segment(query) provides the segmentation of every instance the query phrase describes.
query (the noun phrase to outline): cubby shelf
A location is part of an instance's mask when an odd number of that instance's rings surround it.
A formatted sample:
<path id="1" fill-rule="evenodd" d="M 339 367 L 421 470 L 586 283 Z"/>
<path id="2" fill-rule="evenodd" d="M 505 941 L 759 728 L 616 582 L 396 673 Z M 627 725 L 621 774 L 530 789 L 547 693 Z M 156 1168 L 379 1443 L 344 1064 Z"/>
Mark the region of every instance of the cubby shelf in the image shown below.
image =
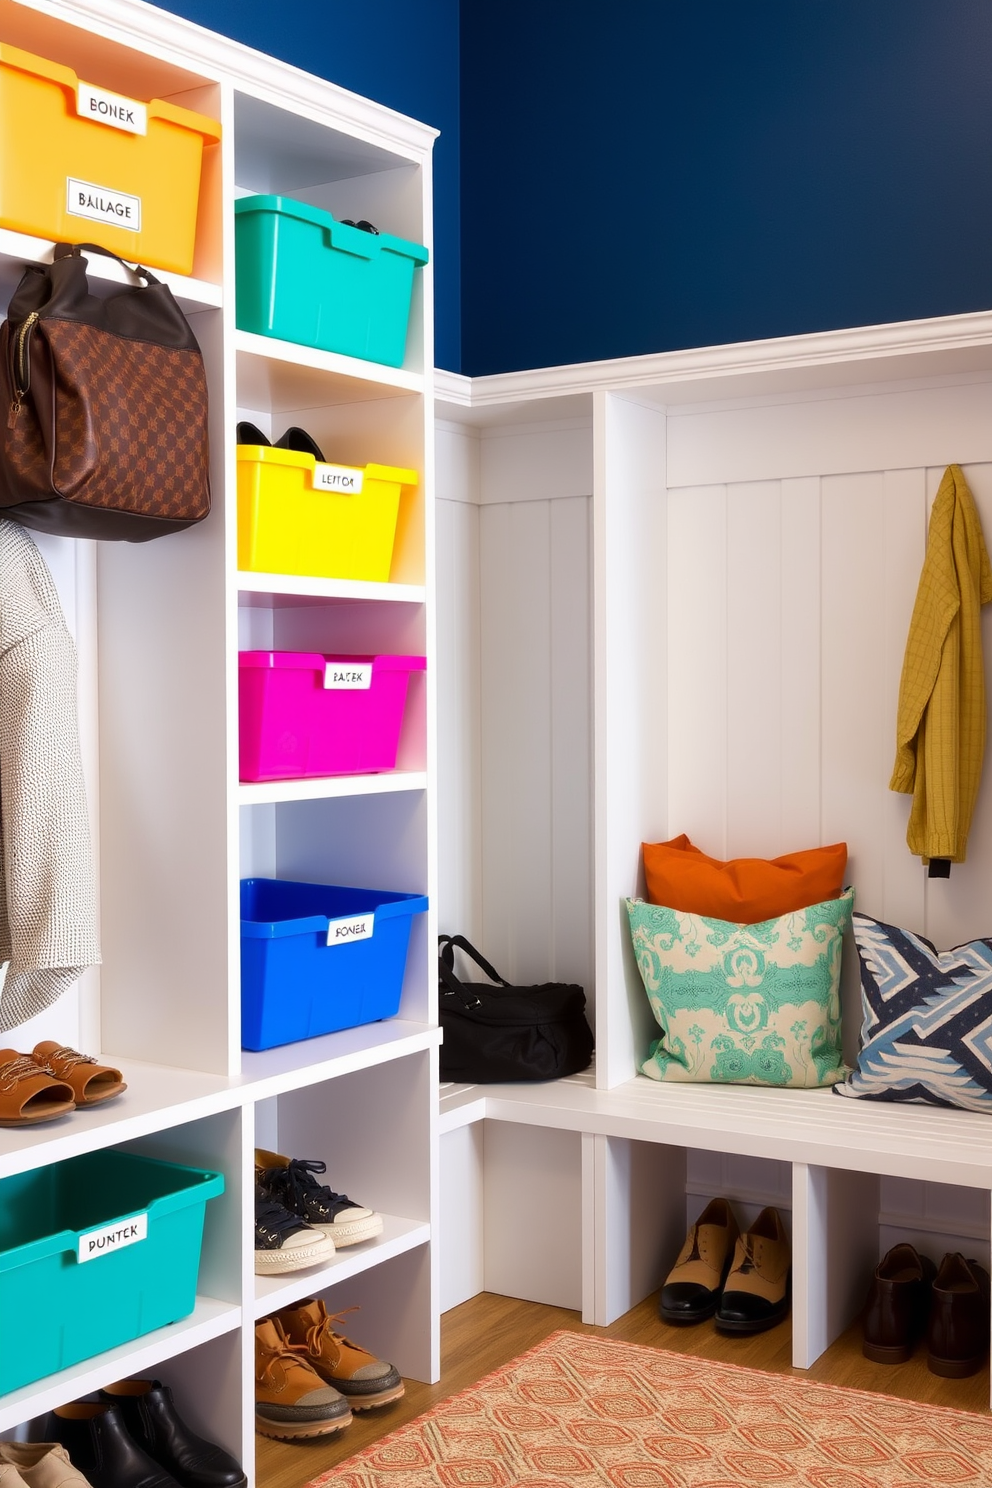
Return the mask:
<path id="1" fill-rule="evenodd" d="M 438 1026 L 417 1023 L 401 1018 L 393 1018 L 328 1034 L 300 1043 L 285 1045 L 259 1052 L 244 1051 L 242 1083 L 251 1083 L 253 1099 L 260 1100 L 399 1058 L 434 1047 L 441 1041 Z"/>
<path id="2" fill-rule="evenodd" d="M 322 800 L 326 799 L 424 790 L 427 786 L 427 773 L 422 771 L 395 771 L 369 775 L 324 777 L 272 782 L 240 782 L 238 789 L 238 804 L 245 806 L 289 802 Z"/>
<path id="3" fill-rule="evenodd" d="M 0 1173 L 2 1177 L 143 1136 L 184 1122 L 193 1121 L 240 1103 L 240 1094 L 229 1078 L 193 1070 L 145 1063 L 107 1054 L 105 1060 L 120 1067 L 129 1088 L 119 1099 L 87 1109 L 79 1109 L 55 1122 L 0 1130 Z"/>
<path id="4" fill-rule="evenodd" d="M 53 254 L 54 241 L 0 228 L 0 292 L 5 302 L 27 265 L 51 263 Z M 156 277 L 170 288 L 183 311 L 188 314 L 205 309 L 220 308 L 223 302 L 222 285 L 162 270 L 155 270 Z M 91 253 L 87 258 L 89 279 L 109 284 L 125 284 L 134 282 L 132 275 L 116 260 Z"/>
<path id="5" fill-rule="evenodd" d="M 333 602 L 351 603 L 357 601 L 391 604 L 402 603 L 419 605 L 425 602 L 426 590 L 423 585 L 385 583 L 367 581 L 244 572 L 240 570 L 237 577 L 240 604 L 247 607 L 277 608 Z"/>
<path id="6" fill-rule="evenodd" d="M 239 1328 L 242 1323 L 242 1307 L 199 1295 L 193 1311 L 187 1318 L 93 1357 L 35 1383 L 0 1396 L 0 1432 L 7 1431 L 29 1418 L 37 1417 L 61 1404 L 77 1399 L 119 1379 L 152 1371 L 163 1361 Z M 53 1323 L 39 1326 L 57 1326 Z"/>
<path id="7" fill-rule="evenodd" d="M 378 1238 L 338 1251 L 331 1264 L 281 1276 L 258 1276 L 255 1280 L 255 1317 L 259 1318 L 312 1294 L 337 1285 L 369 1269 L 428 1242 L 430 1238 L 430 1224 L 383 1214 L 383 1232 Z"/>
<path id="8" fill-rule="evenodd" d="M 239 403 L 247 407 L 269 408 L 273 413 L 338 404 L 386 399 L 425 392 L 425 379 L 422 373 L 387 366 L 239 330 L 235 334 Z"/>

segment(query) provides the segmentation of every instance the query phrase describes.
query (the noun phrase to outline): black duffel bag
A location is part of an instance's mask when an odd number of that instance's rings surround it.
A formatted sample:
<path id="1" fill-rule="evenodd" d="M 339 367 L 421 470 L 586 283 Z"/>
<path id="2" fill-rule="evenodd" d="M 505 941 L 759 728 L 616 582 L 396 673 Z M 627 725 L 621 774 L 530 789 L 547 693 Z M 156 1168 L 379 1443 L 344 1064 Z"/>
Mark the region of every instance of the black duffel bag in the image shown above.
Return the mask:
<path id="1" fill-rule="evenodd" d="M 594 1045 L 593 1034 L 584 1016 L 585 996 L 580 985 L 556 983 L 517 987 L 506 982 L 464 937 L 441 935 L 439 939 L 439 1011 L 444 1036 L 440 1051 L 441 1080 L 469 1083 L 551 1080 L 586 1069 L 590 1065 Z M 463 950 L 496 985 L 460 981 L 454 970 L 454 949 Z"/>

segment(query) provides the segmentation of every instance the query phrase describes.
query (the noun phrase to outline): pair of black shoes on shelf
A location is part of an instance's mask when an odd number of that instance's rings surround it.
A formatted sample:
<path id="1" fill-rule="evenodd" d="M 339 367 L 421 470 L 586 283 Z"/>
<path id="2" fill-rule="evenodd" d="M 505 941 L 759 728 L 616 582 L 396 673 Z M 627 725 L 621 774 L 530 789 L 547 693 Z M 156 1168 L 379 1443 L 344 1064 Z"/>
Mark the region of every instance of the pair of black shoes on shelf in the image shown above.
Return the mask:
<path id="1" fill-rule="evenodd" d="M 195 1434 L 178 1415 L 169 1387 L 156 1380 L 125 1380 L 98 1392 L 96 1396 L 54 1409 L 49 1419 L 46 1439 L 62 1443 L 72 1463 L 95 1488 L 193 1488 L 245 1488 L 246 1478 L 241 1466 L 231 1454 Z"/>
<path id="2" fill-rule="evenodd" d="M 298 426 L 292 426 L 276 441 L 274 447 L 268 438 L 259 428 L 249 421 L 241 421 L 237 424 L 236 437 L 238 445 L 248 445 L 277 448 L 310 455 L 319 463 L 325 463 L 325 457 L 319 446 L 307 432 Z"/>

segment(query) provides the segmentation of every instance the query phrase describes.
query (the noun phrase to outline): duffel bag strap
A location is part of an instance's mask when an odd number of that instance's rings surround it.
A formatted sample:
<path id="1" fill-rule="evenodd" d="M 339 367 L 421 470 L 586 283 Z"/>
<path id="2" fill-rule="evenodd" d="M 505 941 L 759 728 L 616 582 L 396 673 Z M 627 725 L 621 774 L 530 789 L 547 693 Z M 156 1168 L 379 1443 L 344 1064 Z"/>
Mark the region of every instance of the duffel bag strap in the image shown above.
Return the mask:
<path id="1" fill-rule="evenodd" d="M 130 262 L 109 250 L 98 245 L 90 243 L 78 243 L 72 244 L 60 242 L 55 244 L 53 254 L 53 262 L 68 257 L 80 258 L 84 253 L 93 253 L 113 259 L 119 263 L 129 272 L 151 284 L 156 284 L 160 282 L 149 270 L 141 265 Z"/>
<path id="2" fill-rule="evenodd" d="M 443 964 L 448 970 L 453 972 L 454 964 L 454 948 L 460 949 L 493 981 L 503 986 L 510 985 L 466 938 L 460 935 L 439 935 L 439 964 Z"/>

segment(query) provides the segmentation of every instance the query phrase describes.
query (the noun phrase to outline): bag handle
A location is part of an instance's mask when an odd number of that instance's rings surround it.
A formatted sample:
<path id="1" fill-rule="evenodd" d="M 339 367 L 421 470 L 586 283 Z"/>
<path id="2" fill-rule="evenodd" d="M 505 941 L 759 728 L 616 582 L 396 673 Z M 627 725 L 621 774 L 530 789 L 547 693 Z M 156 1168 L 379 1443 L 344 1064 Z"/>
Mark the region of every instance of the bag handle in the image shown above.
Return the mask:
<path id="1" fill-rule="evenodd" d="M 143 279 L 149 284 L 157 284 L 161 282 L 148 269 L 139 264 L 133 264 L 104 247 L 91 243 L 57 243 L 54 248 L 53 261 L 71 257 L 80 258 L 83 252 L 99 254 L 115 260 L 131 273 Z"/>
<path id="2" fill-rule="evenodd" d="M 454 948 L 460 949 L 474 961 L 487 977 L 505 987 L 510 985 L 466 938 L 460 935 L 439 935 L 439 966 L 442 966 L 453 974 L 454 962 Z"/>

